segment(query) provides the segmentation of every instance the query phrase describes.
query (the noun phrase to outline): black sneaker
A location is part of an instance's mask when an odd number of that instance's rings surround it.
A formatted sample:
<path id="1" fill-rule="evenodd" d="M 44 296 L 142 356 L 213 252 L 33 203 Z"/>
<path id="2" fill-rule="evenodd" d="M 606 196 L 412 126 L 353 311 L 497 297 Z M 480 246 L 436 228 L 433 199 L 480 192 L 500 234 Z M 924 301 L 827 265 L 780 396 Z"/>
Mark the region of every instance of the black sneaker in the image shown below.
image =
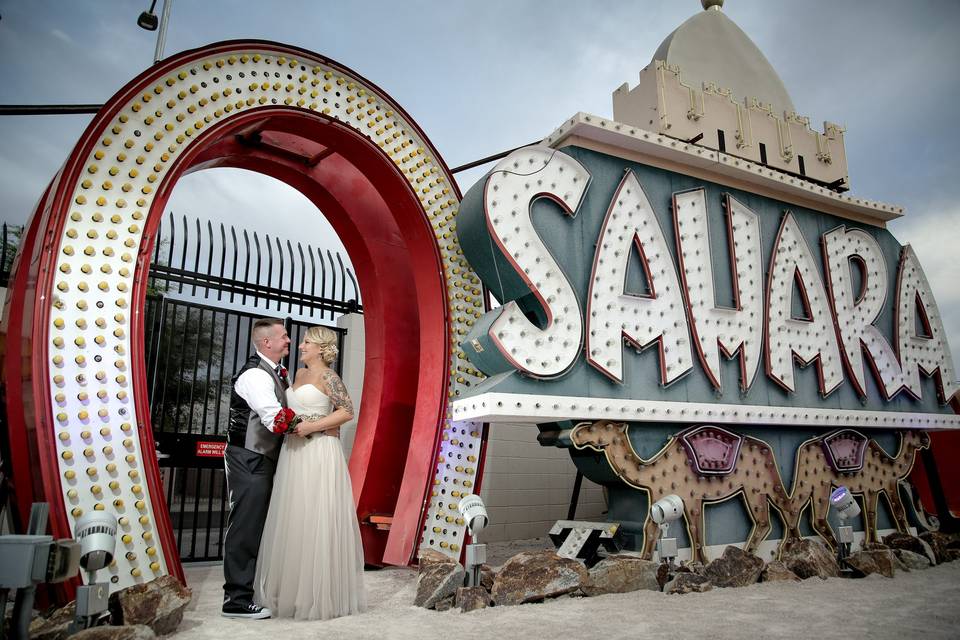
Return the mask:
<path id="1" fill-rule="evenodd" d="M 272 614 L 270 609 L 257 605 L 251 602 L 246 604 L 230 603 L 225 603 L 222 608 L 222 616 L 230 618 L 261 619 L 271 618 Z"/>

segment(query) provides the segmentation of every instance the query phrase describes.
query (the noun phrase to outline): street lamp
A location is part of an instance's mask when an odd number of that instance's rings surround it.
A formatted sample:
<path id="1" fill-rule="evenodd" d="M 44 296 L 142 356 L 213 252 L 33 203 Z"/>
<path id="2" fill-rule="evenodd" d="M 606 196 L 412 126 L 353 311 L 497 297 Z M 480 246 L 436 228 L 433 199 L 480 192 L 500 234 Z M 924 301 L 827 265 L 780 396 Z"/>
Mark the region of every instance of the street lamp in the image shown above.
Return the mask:
<path id="1" fill-rule="evenodd" d="M 166 35 L 166 31 L 173 0 L 164 0 L 162 13 L 159 18 L 154 12 L 155 6 L 157 0 L 152 0 L 149 10 L 142 12 L 138 18 L 137 25 L 146 30 L 151 31 L 159 30 L 157 36 L 157 41 L 154 58 L 154 64 L 158 63 L 162 58 Z"/>

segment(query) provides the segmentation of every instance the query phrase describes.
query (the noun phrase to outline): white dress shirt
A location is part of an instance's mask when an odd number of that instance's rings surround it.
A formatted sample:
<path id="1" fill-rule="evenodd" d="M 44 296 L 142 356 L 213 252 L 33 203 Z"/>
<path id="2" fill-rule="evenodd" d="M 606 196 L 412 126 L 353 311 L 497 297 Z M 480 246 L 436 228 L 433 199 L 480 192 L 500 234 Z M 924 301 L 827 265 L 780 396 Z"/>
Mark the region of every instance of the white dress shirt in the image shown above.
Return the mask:
<path id="1" fill-rule="evenodd" d="M 275 393 L 275 382 L 272 376 L 261 368 L 255 367 L 244 371 L 236 381 L 234 388 L 239 396 L 245 400 L 251 409 L 258 414 L 263 425 L 270 431 L 274 431 L 274 420 L 282 407 Z M 271 368 L 276 369 L 277 365 L 257 350 L 257 355 L 265 361 Z"/>

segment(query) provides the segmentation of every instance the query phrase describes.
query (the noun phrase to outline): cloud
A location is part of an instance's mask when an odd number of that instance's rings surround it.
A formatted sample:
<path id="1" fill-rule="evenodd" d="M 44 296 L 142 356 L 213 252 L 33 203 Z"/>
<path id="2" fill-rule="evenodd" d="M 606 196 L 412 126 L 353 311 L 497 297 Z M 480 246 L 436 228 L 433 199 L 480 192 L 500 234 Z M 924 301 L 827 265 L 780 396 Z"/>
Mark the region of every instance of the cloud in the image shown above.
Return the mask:
<path id="1" fill-rule="evenodd" d="M 60 40 L 66 43 L 70 44 L 74 43 L 73 39 L 68 35 L 59 29 L 55 28 L 50 31 L 51 35 Z"/>

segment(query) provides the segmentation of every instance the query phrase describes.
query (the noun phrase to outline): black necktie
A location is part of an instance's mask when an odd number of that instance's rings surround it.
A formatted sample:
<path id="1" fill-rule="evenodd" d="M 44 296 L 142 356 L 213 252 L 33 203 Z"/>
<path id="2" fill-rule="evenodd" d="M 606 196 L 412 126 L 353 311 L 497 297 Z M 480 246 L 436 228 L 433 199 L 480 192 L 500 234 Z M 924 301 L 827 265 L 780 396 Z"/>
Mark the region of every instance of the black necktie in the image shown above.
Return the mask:
<path id="1" fill-rule="evenodd" d="M 284 386 L 288 386 L 288 382 L 287 378 L 284 374 L 283 367 L 280 365 L 276 365 L 275 371 L 279 379 L 280 379 Z"/>

